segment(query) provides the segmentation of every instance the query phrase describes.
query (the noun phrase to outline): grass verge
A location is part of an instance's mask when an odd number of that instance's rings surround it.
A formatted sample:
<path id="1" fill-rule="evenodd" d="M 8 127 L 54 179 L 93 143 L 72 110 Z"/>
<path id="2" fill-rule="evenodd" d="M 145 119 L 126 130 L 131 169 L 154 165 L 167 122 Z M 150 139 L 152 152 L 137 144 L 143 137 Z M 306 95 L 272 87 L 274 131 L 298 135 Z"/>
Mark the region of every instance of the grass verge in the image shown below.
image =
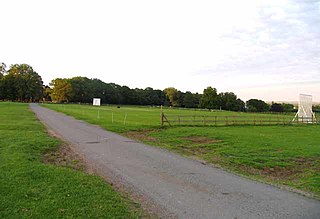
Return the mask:
<path id="1" fill-rule="evenodd" d="M 141 217 L 142 213 L 137 204 L 127 200 L 113 190 L 113 188 L 98 176 L 92 175 L 67 167 L 68 165 L 59 166 L 55 165 L 50 162 L 44 163 L 43 158 L 44 154 L 49 154 L 58 149 L 61 142 L 47 134 L 44 128 L 38 121 L 29 109 L 27 104 L 7 103 L 0 103 L 0 196 L 0 218 L 114 218 L 137 218 Z"/>

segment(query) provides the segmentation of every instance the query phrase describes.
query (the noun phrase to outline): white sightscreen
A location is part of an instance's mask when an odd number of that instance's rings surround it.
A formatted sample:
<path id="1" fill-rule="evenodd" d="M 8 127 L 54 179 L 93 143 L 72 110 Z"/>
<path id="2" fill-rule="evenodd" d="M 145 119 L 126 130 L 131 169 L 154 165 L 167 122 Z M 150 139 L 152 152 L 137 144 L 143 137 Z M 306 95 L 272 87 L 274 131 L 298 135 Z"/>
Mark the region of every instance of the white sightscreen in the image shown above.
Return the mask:
<path id="1" fill-rule="evenodd" d="M 299 120 L 305 120 L 307 123 L 309 120 L 311 121 L 313 117 L 312 106 L 312 95 L 300 94 L 299 106 L 298 111 L 298 116 Z"/>
<path id="2" fill-rule="evenodd" d="M 101 99 L 99 98 L 94 98 L 93 101 L 93 106 L 100 106 Z"/>

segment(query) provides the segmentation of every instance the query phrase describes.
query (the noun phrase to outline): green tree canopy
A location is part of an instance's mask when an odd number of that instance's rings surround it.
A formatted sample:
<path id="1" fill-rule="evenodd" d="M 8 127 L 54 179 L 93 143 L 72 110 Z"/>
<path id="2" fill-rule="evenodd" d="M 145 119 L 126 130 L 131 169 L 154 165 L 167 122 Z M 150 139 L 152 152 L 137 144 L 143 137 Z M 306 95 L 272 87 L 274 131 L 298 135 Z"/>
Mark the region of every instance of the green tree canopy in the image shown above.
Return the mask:
<path id="1" fill-rule="evenodd" d="M 184 95 L 183 102 L 183 106 L 187 108 L 197 108 L 199 106 L 200 96 L 198 93 L 194 94 L 189 91 L 187 91 Z"/>
<path id="2" fill-rule="evenodd" d="M 284 113 L 285 112 L 293 112 L 294 110 L 294 105 L 293 104 L 283 103 L 282 105 Z"/>
<path id="3" fill-rule="evenodd" d="M 181 105 L 180 99 L 180 95 L 179 91 L 175 88 L 173 87 L 169 87 L 165 89 L 164 88 L 164 92 L 167 97 L 169 100 L 170 105 L 174 107 L 182 106 Z"/>
<path id="4" fill-rule="evenodd" d="M 270 111 L 273 112 L 284 112 L 284 109 L 282 104 L 276 103 L 272 103 L 270 107 Z"/>
<path id="5" fill-rule="evenodd" d="M 66 79 L 58 78 L 53 80 L 52 80 L 50 84 L 53 88 L 52 87 L 51 97 L 52 101 L 57 102 L 69 102 L 73 92 L 72 90 L 72 86 L 70 82 L 70 80 Z"/>
<path id="6" fill-rule="evenodd" d="M 92 93 L 91 80 L 86 77 L 74 77 L 70 79 L 69 79 L 72 89 L 72 93 L 70 97 L 69 101 L 74 102 L 82 102 L 84 103 L 90 101 L 94 95 Z"/>
<path id="7" fill-rule="evenodd" d="M 245 109 L 245 104 L 242 100 L 238 99 L 236 95 L 234 93 L 230 92 L 225 92 L 227 93 L 220 93 L 219 95 L 220 99 L 220 103 L 221 109 L 225 110 L 236 111 L 244 111 Z"/>
<path id="8" fill-rule="evenodd" d="M 43 83 L 41 78 L 39 74 L 35 72 L 31 66 L 26 64 L 16 64 L 11 66 L 7 73 L 2 79 L 2 89 L 6 99 L 18 101 L 31 101 L 38 100 L 42 97 Z"/>
<path id="9" fill-rule="evenodd" d="M 217 92 L 216 88 L 213 88 L 210 86 L 205 89 L 204 88 L 203 94 L 200 100 L 200 106 L 201 108 L 214 109 L 219 109 L 220 107 L 220 99 L 217 93 Z"/>
<path id="10" fill-rule="evenodd" d="M 246 102 L 247 111 L 252 112 L 265 112 L 269 111 L 269 105 L 263 101 L 261 100 L 255 99 L 251 99 Z"/>

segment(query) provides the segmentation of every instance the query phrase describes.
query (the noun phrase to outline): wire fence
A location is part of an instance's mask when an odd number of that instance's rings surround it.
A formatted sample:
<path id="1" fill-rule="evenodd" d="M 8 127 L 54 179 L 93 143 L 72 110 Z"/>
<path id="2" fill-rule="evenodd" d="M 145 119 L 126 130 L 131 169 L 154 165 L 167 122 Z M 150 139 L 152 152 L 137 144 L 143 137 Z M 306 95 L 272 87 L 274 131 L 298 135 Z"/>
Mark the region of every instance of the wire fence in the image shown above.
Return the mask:
<path id="1" fill-rule="evenodd" d="M 180 125 L 181 126 L 221 126 L 244 125 L 287 125 L 295 123 L 310 123 L 315 124 L 316 122 L 307 117 L 299 119 L 295 121 L 292 121 L 293 117 L 286 115 L 270 115 L 265 114 L 255 115 L 227 115 L 229 116 L 216 115 L 166 115 L 163 113 L 161 113 L 161 125 L 164 126 L 167 124 L 170 126 Z"/>

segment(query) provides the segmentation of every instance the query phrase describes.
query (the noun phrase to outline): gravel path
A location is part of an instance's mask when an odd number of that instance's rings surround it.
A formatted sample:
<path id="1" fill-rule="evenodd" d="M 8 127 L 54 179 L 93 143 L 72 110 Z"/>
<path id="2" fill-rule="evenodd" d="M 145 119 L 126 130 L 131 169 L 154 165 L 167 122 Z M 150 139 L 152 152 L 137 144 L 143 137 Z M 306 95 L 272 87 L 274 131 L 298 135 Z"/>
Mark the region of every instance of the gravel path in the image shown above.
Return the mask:
<path id="1" fill-rule="evenodd" d="M 279 189 L 272 186 L 249 180 L 229 173 L 209 165 L 204 165 L 197 161 L 180 156 L 162 149 L 146 145 L 105 130 L 101 128 L 34 104 L 30 104 L 31 108 L 42 122 L 51 130 L 72 144 L 76 151 L 84 156 L 87 161 L 95 164 L 101 174 L 119 182 L 127 188 L 144 197 L 145 201 L 151 203 L 163 210 L 162 217 L 192 218 L 296 218 L 320 218 L 320 202 L 300 195 Z"/>

